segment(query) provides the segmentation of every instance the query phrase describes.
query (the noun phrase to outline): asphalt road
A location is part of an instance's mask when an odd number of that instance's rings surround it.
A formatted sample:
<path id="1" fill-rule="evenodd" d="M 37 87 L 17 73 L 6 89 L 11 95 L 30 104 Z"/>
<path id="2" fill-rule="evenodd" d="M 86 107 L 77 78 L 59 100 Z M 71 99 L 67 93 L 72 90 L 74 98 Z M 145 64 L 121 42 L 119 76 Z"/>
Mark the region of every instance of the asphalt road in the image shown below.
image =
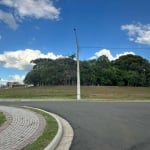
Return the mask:
<path id="1" fill-rule="evenodd" d="M 75 132 L 75 136 L 72 145 L 71 150 L 150 150 L 150 103 L 131 103 L 125 102 L 127 103 L 115 102 L 110 103 L 98 102 L 92 102 L 94 103 L 88 102 L 10 102 L 0 102 L 0 105 L 26 105 L 31 106 L 38 107 L 51 112 L 58 114 L 68 120 L 71 124 Z"/>

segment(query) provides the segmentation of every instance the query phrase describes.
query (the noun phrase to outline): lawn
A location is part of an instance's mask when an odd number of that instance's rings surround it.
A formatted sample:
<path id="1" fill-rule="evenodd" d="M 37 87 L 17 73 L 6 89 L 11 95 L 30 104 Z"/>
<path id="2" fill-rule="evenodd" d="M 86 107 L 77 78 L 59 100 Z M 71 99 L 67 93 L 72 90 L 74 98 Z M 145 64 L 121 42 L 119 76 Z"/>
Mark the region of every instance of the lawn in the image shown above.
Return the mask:
<path id="1" fill-rule="evenodd" d="M 0 112 L 0 126 L 6 121 L 5 114 L 4 116 L 3 112 Z"/>
<path id="2" fill-rule="evenodd" d="M 150 100 L 150 87 L 127 87 L 109 86 L 81 86 L 81 98 L 84 100 L 93 100 L 91 99 L 97 100 L 101 100 L 105 99 L 110 100 Z M 44 87 L 32 87 L 26 88 L 22 87 L 18 88 L 0 89 L 0 98 L 3 99 L 30 99 L 28 98 L 35 99 L 65 99 L 67 100 L 72 99 L 76 99 L 76 86 L 48 86 Z"/>
<path id="3" fill-rule="evenodd" d="M 95 87 L 85 87 L 82 89 L 83 97 L 83 98 L 88 99 L 96 99 L 119 100 L 150 100 L 150 88 L 142 87 L 125 87 L 109 86 L 103 86 L 99 87 L 93 86 Z"/>

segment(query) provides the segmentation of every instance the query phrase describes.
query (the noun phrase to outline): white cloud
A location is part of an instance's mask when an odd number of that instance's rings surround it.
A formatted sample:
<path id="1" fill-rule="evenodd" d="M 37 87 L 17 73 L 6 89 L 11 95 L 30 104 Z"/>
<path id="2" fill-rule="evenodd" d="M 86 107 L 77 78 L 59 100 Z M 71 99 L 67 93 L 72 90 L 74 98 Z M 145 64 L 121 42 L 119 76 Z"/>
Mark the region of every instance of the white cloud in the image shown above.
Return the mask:
<path id="1" fill-rule="evenodd" d="M 0 86 L 8 84 L 6 83 L 8 82 L 18 82 L 22 84 L 23 84 L 23 83 L 25 76 L 26 75 L 13 74 L 14 75 L 9 75 L 9 78 L 8 79 L 0 78 Z"/>
<path id="2" fill-rule="evenodd" d="M 43 53 L 39 50 L 26 49 L 24 50 L 9 51 L 2 53 L 4 54 L 0 54 L 0 65 L 1 65 L 6 68 L 15 68 L 19 70 L 27 70 L 27 71 L 31 69 L 33 66 L 34 65 L 30 63 L 32 59 L 33 60 L 39 58 L 49 58 L 54 60 L 58 58 L 64 57 L 66 56 L 58 55 L 53 54 L 55 53 L 50 52 L 46 54 Z"/>
<path id="3" fill-rule="evenodd" d="M 9 80 L 6 80 L 2 78 L 0 78 L 0 87 L 5 86 L 8 81 Z"/>
<path id="4" fill-rule="evenodd" d="M 121 26 L 121 30 L 127 30 L 128 32 L 129 40 L 140 44 L 150 45 L 150 24 L 148 24 L 144 25 L 139 23 L 140 24 L 131 24 L 123 25 Z"/>
<path id="5" fill-rule="evenodd" d="M 13 15 L 9 13 L 5 12 L 1 10 L 0 11 L 0 20 L 1 20 L 8 25 L 13 29 L 16 29 L 18 25 L 17 24 Z"/>
<path id="6" fill-rule="evenodd" d="M 89 59 L 96 59 L 101 56 L 103 55 L 107 56 L 109 60 L 113 60 L 113 57 L 109 50 L 105 49 L 103 49 L 99 51 L 95 53 L 96 54 Z"/>
<path id="7" fill-rule="evenodd" d="M 91 59 L 97 59 L 99 57 L 104 55 L 107 56 L 110 61 L 118 59 L 121 55 L 122 56 L 130 54 L 135 55 L 135 53 L 133 52 L 125 52 L 121 54 L 116 54 L 116 56 L 113 56 L 110 51 L 111 50 L 103 49 L 99 51 L 94 54 L 95 55 L 90 58 Z"/>
<path id="8" fill-rule="evenodd" d="M 8 6 L 12 6 L 13 4 L 13 0 L 1 0 L 0 3 L 0 4 L 4 4 Z"/>
<path id="9" fill-rule="evenodd" d="M 10 78 L 11 83 L 12 82 L 16 82 L 23 83 L 23 81 L 25 77 L 25 75 L 21 75 L 15 74 L 16 75 L 11 75 Z"/>
<path id="10" fill-rule="evenodd" d="M 0 11 L 0 20 L 4 21 L 5 23 L 9 25 L 9 26 L 14 28 L 15 25 L 17 25 L 16 22 L 21 20 L 25 18 L 26 17 L 32 17 L 38 19 L 42 18 L 46 19 L 55 20 L 59 19 L 60 11 L 60 9 L 55 7 L 52 1 L 53 0 L 1 0 L 0 3 L 0 5 L 4 5 L 13 9 L 13 14 L 8 12 Z"/>

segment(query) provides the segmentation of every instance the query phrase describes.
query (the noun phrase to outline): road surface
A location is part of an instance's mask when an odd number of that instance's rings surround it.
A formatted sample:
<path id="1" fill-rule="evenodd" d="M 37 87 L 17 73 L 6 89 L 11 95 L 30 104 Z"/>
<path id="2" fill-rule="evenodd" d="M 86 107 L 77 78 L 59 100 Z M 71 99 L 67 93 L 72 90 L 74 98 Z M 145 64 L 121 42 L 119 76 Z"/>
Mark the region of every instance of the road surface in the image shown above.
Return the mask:
<path id="1" fill-rule="evenodd" d="M 128 102 L 122 103 L 124 102 L 112 102 L 108 103 L 102 102 L 0 102 L 0 105 L 13 105 L 17 106 L 20 105 L 24 105 L 36 107 L 58 114 L 68 120 L 74 129 L 75 135 L 71 148 L 71 150 L 150 150 L 150 103 L 144 102 L 133 102 L 135 103 Z"/>

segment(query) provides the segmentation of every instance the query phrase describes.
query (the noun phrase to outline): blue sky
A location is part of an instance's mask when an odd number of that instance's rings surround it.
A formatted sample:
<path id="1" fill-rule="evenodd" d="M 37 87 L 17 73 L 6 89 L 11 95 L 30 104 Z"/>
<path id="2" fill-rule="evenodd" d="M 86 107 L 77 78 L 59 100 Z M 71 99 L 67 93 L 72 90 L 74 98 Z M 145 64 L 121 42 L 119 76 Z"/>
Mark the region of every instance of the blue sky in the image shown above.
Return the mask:
<path id="1" fill-rule="evenodd" d="M 71 54 L 76 53 L 76 47 L 75 38 L 73 30 L 75 28 L 77 29 L 77 33 L 80 44 L 80 59 L 85 60 L 96 58 L 102 55 L 106 55 L 111 60 L 117 59 L 119 56 L 129 54 L 129 53 L 139 55 L 149 60 L 150 60 L 150 20 L 149 16 L 150 12 L 149 8 L 150 4 L 150 0 L 114 0 L 116 1 L 108 0 L 36 0 L 38 1 L 30 0 L 0 0 L 0 77 L 2 82 L 10 80 L 13 81 L 21 81 L 29 70 L 31 70 L 32 66 L 29 62 L 33 59 L 40 58 L 50 58 L 54 59 Z"/>

